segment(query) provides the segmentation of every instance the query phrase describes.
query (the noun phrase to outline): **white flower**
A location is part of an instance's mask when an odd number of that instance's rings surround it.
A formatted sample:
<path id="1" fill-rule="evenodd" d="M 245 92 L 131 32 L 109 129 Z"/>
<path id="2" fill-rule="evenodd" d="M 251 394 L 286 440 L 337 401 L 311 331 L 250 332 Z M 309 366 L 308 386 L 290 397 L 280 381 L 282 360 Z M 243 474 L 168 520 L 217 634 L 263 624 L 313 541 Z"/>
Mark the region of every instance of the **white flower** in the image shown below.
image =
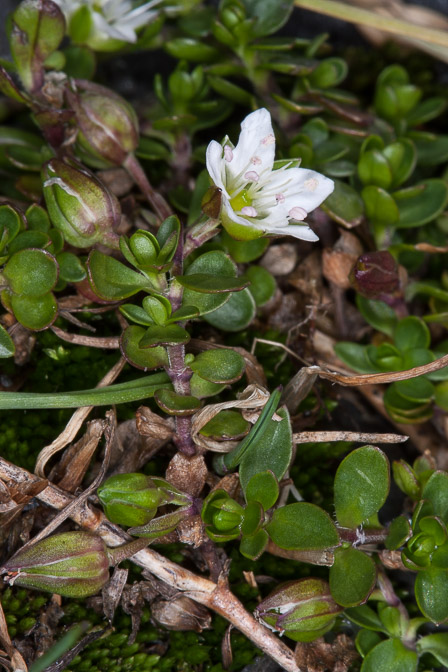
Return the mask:
<path id="1" fill-rule="evenodd" d="M 158 12 L 153 10 L 163 0 L 151 0 L 137 7 L 131 0 L 53 0 L 62 10 L 68 22 L 71 18 L 81 7 L 85 6 L 90 9 L 93 22 L 93 32 L 85 42 L 94 48 L 103 48 L 111 39 L 131 43 L 135 43 L 137 39 L 136 30 L 148 24 L 157 16 Z"/>
<path id="2" fill-rule="evenodd" d="M 289 235 L 312 242 L 319 239 L 307 224 L 289 224 L 301 221 L 327 198 L 334 188 L 333 181 L 314 171 L 291 166 L 292 162 L 274 170 L 275 140 L 269 111 L 263 108 L 248 115 L 242 123 L 238 144 L 234 148 L 226 138 L 223 148 L 216 140 L 209 143 L 206 154 L 207 169 L 214 183 L 222 192 L 221 220 L 224 226 L 233 237 L 244 240 L 254 239 L 264 234 Z"/>

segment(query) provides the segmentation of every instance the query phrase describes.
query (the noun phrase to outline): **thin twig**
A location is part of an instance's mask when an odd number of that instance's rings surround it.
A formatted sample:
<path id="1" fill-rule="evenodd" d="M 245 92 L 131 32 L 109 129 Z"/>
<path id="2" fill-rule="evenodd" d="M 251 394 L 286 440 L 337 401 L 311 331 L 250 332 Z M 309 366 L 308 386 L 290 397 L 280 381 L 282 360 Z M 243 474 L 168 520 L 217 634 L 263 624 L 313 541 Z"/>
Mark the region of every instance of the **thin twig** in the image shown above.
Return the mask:
<path id="1" fill-rule="evenodd" d="M 192 599 L 209 608 L 224 617 L 251 640 L 256 646 L 273 659 L 288 672 L 302 672 L 295 662 L 293 651 L 265 627 L 259 623 L 245 609 L 241 603 L 231 592 L 224 581 L 216 583 L 197 575 L 150 549 L 143 549 L 131 557 L 132 562 L 144 568 L 172 587 L 183 592 Z M 85 502 L 82 507 L 77 507 L 71 514 L 71 518 L 80 526 L 100 535 L 109 547 L 115 547 L 130 541 L 130 537 L 119 527 L 109 522 L 101 512 Z M 7 481 L 12 480 L 17 483 L 34 482 L 39 479 L 35 476 L 0 457 L 0 479 Z M 50 483 L 37 497 L 40 501 L 55 509 L 63 509 L 74 499 Z"/>
<path id="2" fill-rule="evenodd" d="M 396 35 L 417 39 L 418 40 L 440 45 L 444 47 L 448 47 L 448 36 L 446 32 L 428 28 L 405 21 L 389 17 L 380 16 L 375 12 L 360 8 L 353 7 L 353 5 L 333 0 L 294 0 L 294 4 L 299 7 L 338 18 L 348 22 L 363 25 Z"/>
<path id="3" fill-rule="evenodd" d="M 69 333 L 53 325 L 51 329 L 58 337 L 65 341 L 73 344 L 106 349 L 116 349 L 120 347 L 120 341 L 119 337 L 96 337 Z"/>
<path id="4" fill-rule="evenodd" d="M 83 506 L 88 497 L 92 494 L 101 483 L 109 466 L 112 445 L 115 433 L 116 425 L 116 417 L 113 411 L 106 412 L 106 419 L 103 423 L 103 431 L 106 441 L 105 451 L 100 470 L 95 478 L 92 482 L 83 492 L 68 503 L 66 507 L 59 512 L 49 523 L 26 544 L 19 550 L 22 552 L 24 548 L 33 545 L 50 534 L 79 508 Z"/>
<path id="5" fill-rule="evenodd" d="M 407 441 L 409 437 L 407 436 L 389 433 L 363 433 L 347 431 L 318 431 L 314 432 L 302 432 L 293 434 L 293 441 L 296 443 L 312 443 L 348 441 L 373 444 L 380 443 L 401 443 Z"/>
<path id="6" fill-rule="evenodd" d="M 326 370 L 318 366 L 311 366 L 306 369 L 307 374 L 312 375 L 316 374 L 320 377 L 329 380 L 333 382 L 337 382 L 345 386 L 356 386 L 376 384 L 382 384 L 411 379 L 423 375 L 437 371 L 448 365 L 448 354 L 447 354 L 427 364 L 401 371 L 381 373 L 353 375 L 342 374 Z"/>
<path id="7" fill-rule="evenodd" d="M 39 454 L 36 462 L 35 473 L 43 479 L 45 476 L 45 467 L 48 461 L 54 454 L 62 449 L 72 441 L 75 437 L 83 423 L 94 407 L 92 406 L 78 408 L 72 416 L 61 434 L 50 444 L 42 449 Z M 126 362 L 122 356 L 118 361 L 107 373 L 98 384 L 97 387 L 105 387 L 113 383 L 121 372 Z"/>
<path id="8" fill-rule="evenodd" d="M 306 360 L 301 357 L 291 349 L 283 343 L 266 339 L 255 337 L 253 341 L 250 353 L 253 355 L 255 353 L 256 345 L 259 343 L 270 345 L 280 348 L 302 363 L 307 364 Z"/>

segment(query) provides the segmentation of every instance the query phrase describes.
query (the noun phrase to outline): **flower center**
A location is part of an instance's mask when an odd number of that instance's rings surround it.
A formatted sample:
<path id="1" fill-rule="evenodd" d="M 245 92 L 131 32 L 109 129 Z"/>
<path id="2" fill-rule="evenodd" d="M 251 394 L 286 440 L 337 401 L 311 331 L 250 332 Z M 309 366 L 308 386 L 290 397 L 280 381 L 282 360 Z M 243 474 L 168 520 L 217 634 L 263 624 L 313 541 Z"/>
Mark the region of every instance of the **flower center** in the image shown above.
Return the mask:
<path id="1" fill-rule="evenodd" d="M 241 211 L 244 207 L 252 205 L 252 200 L 249 195 L 249 191 L 243 189 L 234 197 L 230 199 L 230 204 L 233 210 L 237 212 Z"/>

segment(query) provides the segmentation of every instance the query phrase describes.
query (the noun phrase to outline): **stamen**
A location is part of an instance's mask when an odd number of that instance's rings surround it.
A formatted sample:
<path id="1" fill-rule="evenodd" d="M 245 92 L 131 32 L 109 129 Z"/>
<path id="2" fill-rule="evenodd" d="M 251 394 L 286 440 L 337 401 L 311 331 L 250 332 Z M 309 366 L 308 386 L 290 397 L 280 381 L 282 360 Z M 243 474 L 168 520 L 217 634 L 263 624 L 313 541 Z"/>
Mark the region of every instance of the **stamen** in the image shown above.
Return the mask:
<path id="1" fill-rule="evenodd" d="M 255 217 L 258 215 L 257 211 L 254 207 L 250 206 L 245 206 L 241 209 L 240 213 L 244 215 L 250 217 Z"/>
<path id="2" fill-rule="evenodd" d="M 230 163 L 232 161 L 233 157 L 233 152 L 232 148 L 228 145 L 227 144 L 224 148 L 224 157 L 226 161 Z"/>
<path id="3" fill-rule="evenodd" d="M 275 196 L 277 203 L 282 203 L 285 201 L 285 197 L 283 193 L 277 193 Z"/>
<path id="4" fill-rule="evenodd" d="M 293 219 L 300 221 L 301 221 L 308 215 L 307 211 L 300 207 L 296 206 L 289 211 L 289 216 Z"/>
<path id="5" fill-rule="evenodd" d="M 262 164 L 262 162 L 261 158 L 257 156 L 253 156 L 251 159 L 251 163 L 254 165 L 258 165 Z"/>
<path id="6" fill-rule="evenodd" d="M 259 176 L 257 172 L 253 171 L 249 171 L 244 174 L 244 178 L 249 181 L 254 182 L 258 182 L 259 178 Z"/>

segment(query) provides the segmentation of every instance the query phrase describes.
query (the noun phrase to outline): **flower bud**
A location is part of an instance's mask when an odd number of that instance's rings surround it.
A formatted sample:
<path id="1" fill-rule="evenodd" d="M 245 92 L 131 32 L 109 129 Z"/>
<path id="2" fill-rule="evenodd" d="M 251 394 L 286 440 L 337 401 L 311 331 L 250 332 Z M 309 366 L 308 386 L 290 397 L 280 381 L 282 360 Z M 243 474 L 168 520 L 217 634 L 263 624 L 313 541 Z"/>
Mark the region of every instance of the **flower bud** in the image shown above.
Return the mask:
<path id="1" fill-rule="evenodd" d="M 153 519 L 159 506 L 170 504 L 182 505 L 190 504 L 191 499 L 172 486 L 168 481 L 158 478 L 151 478 L 143 474 L 133 473 L 129 474 L 119 474 L 107 479 L 98 490 L 98 496 L 103 505 L 107 518 L 113 522 L 124 526 L 135 527 L 145 525 Z"/>
<path id="2" fill-rule="evenodd" d="M 102 183 L 96 176 L 77 162 L 52 159 L 43 166 L 43 191 L 48 211 L 53 225 L 62 232 L 66 241 L 73 246 L 83 248 L 99 243 L 114 247 L 118 247 L 118 237 L 113 228 L 119 225 L 121 218 L 120 206 L 116 198 Z"/>
<path id="3" fill-rule="evenodd" d="M 1 573 L 8 573 L 8 583 L 31 588 L 53 592 L 68 597 L 81 598 L 96 594 L 109 580 L 109 559 L 106 547 L 101 537 L 82 531 L 76 531 L 59 534 L 46 538 L 19 552 L 4 565 Z"/>
<path id="4" fill-rule="evenodd" d="M 211 622 L 211 616 L 207 609 L 203 606 L 195 602 L 190 598 L 184 595 L 179 595 L 173 599 L 167 600 L 156 600 L 151 605 L 151 616 L 161 625 L 170 630 L 203 632 L 202 630 L 210 628 Z"/>
<path id="5" fill-rule="evenodd" d="M 83 80 L 72 80 L 72 88 L 66 92 L 68 102 L 75 115 L 76 123 L 79 130 L 77 138 L 80 146 L 89 154 L 115 165 L 123 164 L 127 156 L 136 149 L 139 140 L 138 121 L 134 110 L 122 97 L 105 87 Z"/>
<path id="6" fill-rule="evenodd" d="M 398 266 L 392 255 L 387 251 L 376 251 L 363 254 L 359 256 L 350 274 L 350 281 L 353 287 L 364 297 L 370 299 L 379 299 L 384 295 L 389 295 L 394 293 L 399 287 L 399 279 Z"/>
<path id="7" fill-rule="evenodd" d="M 328 584 L 323 580 L 315 578 L 309 578 L 282 584 L 258 605 L 255 611 L 255 616 L 273 630 L 277 630 L 297 641 L 309 641 L 321 635 L 333 625 L 336 615 L 343 610 L 332 598 Z"/>

